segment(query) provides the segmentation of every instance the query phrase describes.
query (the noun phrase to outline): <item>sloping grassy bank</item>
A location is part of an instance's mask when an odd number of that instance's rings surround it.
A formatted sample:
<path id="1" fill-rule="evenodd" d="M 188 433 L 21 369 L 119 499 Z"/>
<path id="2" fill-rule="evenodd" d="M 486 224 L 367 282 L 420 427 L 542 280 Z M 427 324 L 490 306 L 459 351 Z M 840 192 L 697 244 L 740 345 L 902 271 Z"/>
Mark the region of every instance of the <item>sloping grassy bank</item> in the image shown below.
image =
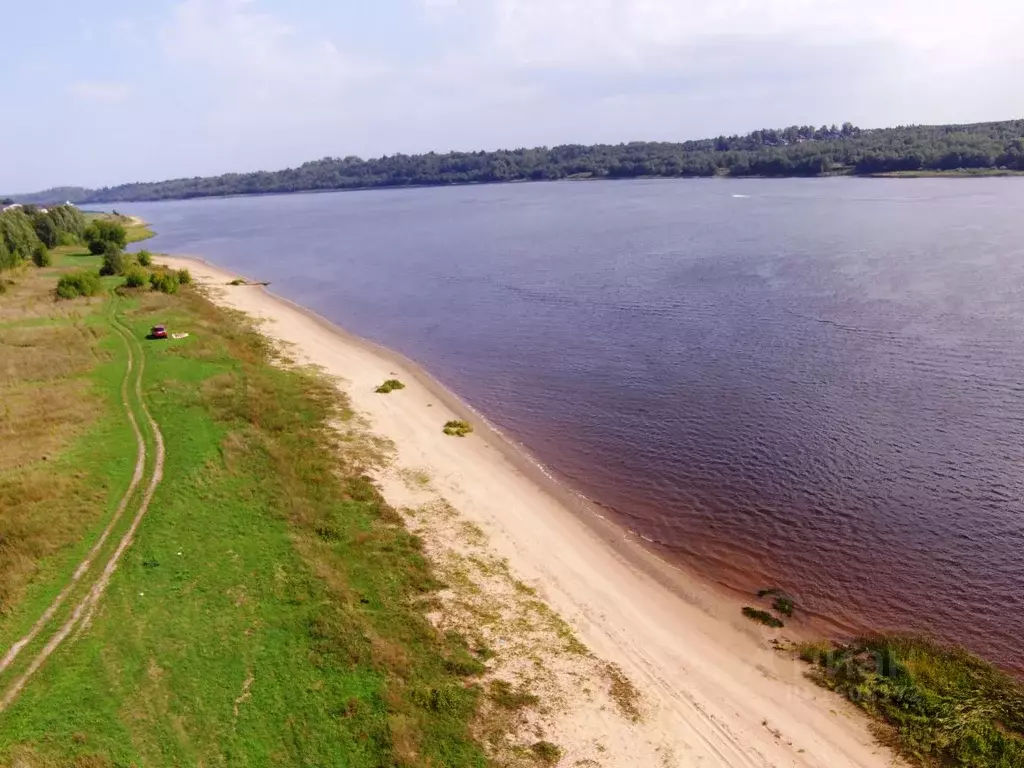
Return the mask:
<path id="1" fill-rule="evenodd" d="M 802 647 L 800 657 L 814 665 L 812 676 L 822 685 L 845 696 L 876 719 L 878 737 L 918 765 L 981 768 L 1019 768 L 1024 765 L 1024 686 L 965 650 L 946 648 L 923 638 L 879 636 L 844 644 L 809 644 Z"/>
<path id="2" fill-rule="evenodd" d="M 163 481 L 90 626 L 76 634 L 51 657 L 0 720 L 0 766 L 210 765 L 475 766 L 486 762 L 470 731 L 480 691 L 473 678 L 484 668 L 457 635 L 438 633 L 426 619 L 437 584 L 416 538 L 409 534 L 363 472 L 376 454 L 363 438 L 341 439 L 330 423 L 348 423 L 350 414 L 334 387 L 313 373 L 276 366 L 277 354 L 244 318 L 218 308 L 193 291 L 184 288 L 173 296 L 147 292 L 105 300 L 140 339 L 157 322 L 190 334 L 185 340 L 145 341 L 145 396 L 167 442 Z M 32 590 L 47 594 L 58 588 L 66 570 L 51 563 L 71 561 L 69 536 L 64 536 L 65 550 L 40 552 Z M 126 485 L 132 459 L 127 454 L 116 467 L 86 462 L 76 469 L 76 481 L 87 487 L 111 471 L 110 486 Z M 98 456 L 107 454 L 103 428 L 90 431 Z M 96 387 L 119 385 L 117 375 L 97 376 Z M 112 449 L 130 447 L 122 428 Z"/>

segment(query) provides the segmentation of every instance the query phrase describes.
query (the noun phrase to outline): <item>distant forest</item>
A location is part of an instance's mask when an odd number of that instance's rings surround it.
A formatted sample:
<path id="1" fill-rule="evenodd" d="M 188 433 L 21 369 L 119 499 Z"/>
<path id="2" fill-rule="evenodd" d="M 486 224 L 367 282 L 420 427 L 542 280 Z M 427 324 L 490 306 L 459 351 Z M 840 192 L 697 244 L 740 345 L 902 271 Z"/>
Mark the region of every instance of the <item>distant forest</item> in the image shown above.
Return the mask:
<path id="1" fill-rule="evenodd" d="M 1024 170 L 1024 119 L 976 124 L 862 129 L 848 122 L 841 126 L 793 126 L 779 130 L 758 130 L 743 136 L 727 136 L 679 143 L 643 142 L 614 145 L 568 145 L 514 150 L 390 155 L 374 159 L 328 157 L 290 169 L 130 184 L 98 189 L 62 187 L 18 198 L 23 202 L 109 203 L 233 195 L 329 190 L 595 178 L 616 179 L 730 176 L 807 177 L 830 175 L 867 175 L 900 172 Z"/>

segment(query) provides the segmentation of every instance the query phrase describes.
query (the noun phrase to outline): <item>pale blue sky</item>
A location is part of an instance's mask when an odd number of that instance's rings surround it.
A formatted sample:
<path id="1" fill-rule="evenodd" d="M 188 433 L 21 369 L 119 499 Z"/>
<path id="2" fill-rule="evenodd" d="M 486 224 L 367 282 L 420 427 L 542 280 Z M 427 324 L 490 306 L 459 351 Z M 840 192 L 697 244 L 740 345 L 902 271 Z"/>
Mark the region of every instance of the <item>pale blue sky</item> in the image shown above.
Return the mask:
<path id="1" fill-rule="evenodd" d="M 319 157 L 638 140 L 676 140 L 793 124 L 853 121 L 864 126 L 919 122 L 963 122 L 1024 116 L 1024 48 L 1024 5 L 1013 0 L 859 0 L 309 0 L 99 0 L 88 3 L 42 0 L 5 4 L 0 56 L 0 192 L 28 191 L 59 184 L 104 185 L 131 181 L 283 167 Z"/>

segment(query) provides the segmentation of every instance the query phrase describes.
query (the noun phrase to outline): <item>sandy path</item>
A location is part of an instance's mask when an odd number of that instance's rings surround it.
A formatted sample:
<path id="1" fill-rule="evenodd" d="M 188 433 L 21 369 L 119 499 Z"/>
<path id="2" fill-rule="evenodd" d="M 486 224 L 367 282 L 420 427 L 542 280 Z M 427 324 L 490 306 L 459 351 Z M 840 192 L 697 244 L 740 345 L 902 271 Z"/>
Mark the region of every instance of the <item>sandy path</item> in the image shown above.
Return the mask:
<path id="1" fill-rule="evenodd" d="M 165 450 L 162 434 L 147 407 L 142 392 L 142 381 L 144 366 L 144 354 L 138 349 L 138 364 L 134 380 L 134 396 L 152 431 L 155 444 L 155 458 L 151 477 L 135 517 L 89 591 L 76 605 L 70 616 L 32 660 L 24 673 L 14 680 L 0 700 L 0 712 L 4 711 L 17 697 L 31 678 L 80 623 L 84 626 L 91 618 L 125 550 L 129 547 L 140 524 L 162 479 L 165 459 Z M 138 441 L 139 453 L 131 485 L 119 505 L 115 515 L 74 575 L 71 582 L 62 591 L 25 638 L 18 641 L 5 658 L 5 668 L 11 663 L 23 647 L 33 640 L 48 622 L 82 575 L 89 570 L 93 559 L 122 515 L 143 476 L 147 452 L 144 439 L 128 401 L 127 383 L 132 372 L 134 357 L 132 347 L 138 345 L 129 332 L 115 317 L 112 325 L 128 349 L 128 364 L 125 378 L 122 383 L 122 400 Z"/>
<path id="2" fill-rule="evenodd" d="M 610 745 L 600 765 L 786 766 L 832 768 L 864 768 L 894 764 L 892 755 L 874 742 L 860 713 L 841 699 L 814 686 L 803 677 L 803 664 L 770 648 L 770 634 L 739 616 L 738 606 L 665 564 L 553 485 L 533 463 L 485 425 L 479 417 L 411 364 L 394 354 L 346 334 L 308 312 L 256 286 L 226 287 L 233 275 L 192 259 L 160 258 L 174 268 L 188 267 L 198 282 L 219 287 L 209 290 L 215 300 L 263 320 L 266 334 L 290 345 L 298 362 L 318 365 L 337 378 L 356 410 L 367 417 L 374 432 L 395 442 L 398 467 L 426 471 L 442 496 L 483 529 L 497 554 L 559 614 L 598 657 L 619 665 L 643 695 L 643 723 L 616 736 L 598 718 L 565 716 L 569 726 Z M 465 440 L 442 435 L 441 426 L 450 418 L 468 418 L 478 429 Z M 408 383 L 405 390 L 386 396 L 374 394 L 375 386 L 394 376 Z M 405 504 L 400 495 L 384 487 L 385 496 L 396 506 Z"/>

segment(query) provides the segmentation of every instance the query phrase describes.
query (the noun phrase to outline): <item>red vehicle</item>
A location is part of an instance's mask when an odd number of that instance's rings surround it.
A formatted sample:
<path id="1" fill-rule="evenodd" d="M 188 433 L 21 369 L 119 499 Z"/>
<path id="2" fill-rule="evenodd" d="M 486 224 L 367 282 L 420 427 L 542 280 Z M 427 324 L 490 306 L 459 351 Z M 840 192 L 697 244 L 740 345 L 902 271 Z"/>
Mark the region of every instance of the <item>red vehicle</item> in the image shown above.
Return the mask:
<path id="1" fill-rule="evenodd" d="M 165 326 L 161 325 L 157 325 L 152 327 L 151 331 L 150 338 L 155 339 L 167 339 L 168 335 Z"/>

